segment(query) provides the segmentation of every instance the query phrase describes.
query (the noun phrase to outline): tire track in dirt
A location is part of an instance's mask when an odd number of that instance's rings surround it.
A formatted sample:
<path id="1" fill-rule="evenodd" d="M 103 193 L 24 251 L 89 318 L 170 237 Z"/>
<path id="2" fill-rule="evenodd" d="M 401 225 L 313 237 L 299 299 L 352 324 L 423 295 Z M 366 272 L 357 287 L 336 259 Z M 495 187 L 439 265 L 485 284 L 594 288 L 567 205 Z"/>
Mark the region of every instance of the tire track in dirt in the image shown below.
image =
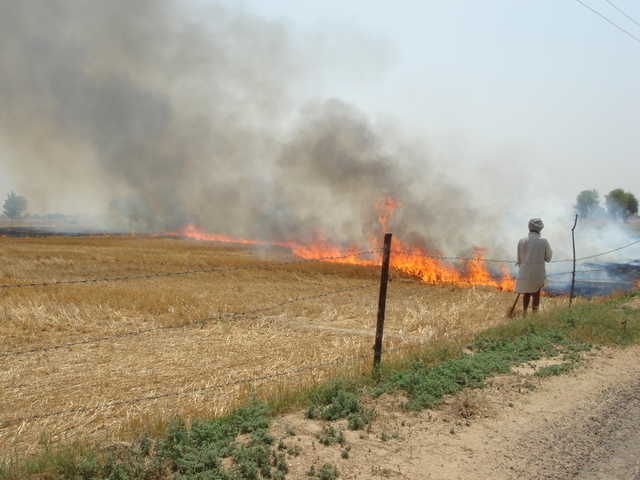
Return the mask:
<path id="1" fill-rule="evenodd" d="M 636 373 L 630 378 L 628 383 L 608 387 L 593 400 L 578 403 L 572 411 L 551 421 L 546 422 L 525 433 L 517 443 L 515 449 L 528 452 L 527 457 L 521 466 L 514 468 L 517 478 L 561 479 L 632 479 L 639 473 L 640 456 L 640 374 Z"/>

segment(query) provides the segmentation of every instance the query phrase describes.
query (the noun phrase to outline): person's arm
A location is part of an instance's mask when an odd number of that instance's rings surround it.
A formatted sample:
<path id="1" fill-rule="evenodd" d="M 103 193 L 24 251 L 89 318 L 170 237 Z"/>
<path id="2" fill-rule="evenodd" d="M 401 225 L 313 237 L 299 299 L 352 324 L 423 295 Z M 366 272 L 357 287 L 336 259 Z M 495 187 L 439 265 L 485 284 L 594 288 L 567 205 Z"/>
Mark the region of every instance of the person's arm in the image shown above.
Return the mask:
<path id="1" fill-rule="evenodd" d="M 546 262 L 550 262 L 552 258 L 553 254 L 552 250 L 548 241 L 546 242 L 545 255 L 545 260 Z"/>
<path id="2" fill-rule="evenodd" d="M 521 245 L 522 241 L 521 240 L 518 242 L 517 249 L 516 262 L 516 266 L 520 266 L 522 262 L 521 261 Z"/>

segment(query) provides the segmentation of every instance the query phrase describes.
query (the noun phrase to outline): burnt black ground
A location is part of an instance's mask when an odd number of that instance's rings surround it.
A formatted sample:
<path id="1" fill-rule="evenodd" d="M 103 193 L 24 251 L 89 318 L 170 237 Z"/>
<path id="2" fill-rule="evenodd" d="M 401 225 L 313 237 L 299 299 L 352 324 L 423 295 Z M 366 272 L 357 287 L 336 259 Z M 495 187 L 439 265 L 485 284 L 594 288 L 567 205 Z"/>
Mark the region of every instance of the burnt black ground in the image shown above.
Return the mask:
<path id="1" fill-rule="evenodd" d="M 60 228 L 16 226 L 0 226 L 0 236 L 15 237 L 38 237 L 61 236 L 67 237 L 74 236 L 80 236 L 103 235 L 105 232 L 98 231 L 70 229 L 66 230 Z"/>
<path id="2" fill-rule="evenodd" d="M 617 263 L 588 263 L 580 265 L 576 270 L 574 297 L 592 298 L 598 296 L 605 296 L 620 292 L 628 292 L 636 289 L 636 284 L 640 277 L 640 260 L 630 260 Z M 545 290 L 548 295 L 559 296 L 569 295 L 571 287 L 571 277 L 564 275 L 561 281 L 557 281 L 555 277 L 550 276 L 550 284 Z"/>

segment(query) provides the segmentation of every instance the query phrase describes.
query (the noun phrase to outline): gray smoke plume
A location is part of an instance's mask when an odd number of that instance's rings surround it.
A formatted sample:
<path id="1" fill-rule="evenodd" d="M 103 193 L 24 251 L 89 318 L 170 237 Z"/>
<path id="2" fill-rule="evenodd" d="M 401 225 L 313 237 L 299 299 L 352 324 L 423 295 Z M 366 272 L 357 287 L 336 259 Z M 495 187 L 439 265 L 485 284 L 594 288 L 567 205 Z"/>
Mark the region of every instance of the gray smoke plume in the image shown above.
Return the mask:
<path id="1" fill-rule="evenodd" d="M 299 86 L 312 67 L 313 53 L 296 44 L 285 26 L 256 17 L 241 9 L 211 2 L 200 8 L 179 0 L 0 0 L 0 150 L 6 170 L 20 183 L 16 188 L 33 204 L 45 209 L 54 198 L 67 197 L 108 210 L 114 228 L 150 232 L 170 231 L 192 222 L 210 232 L 268 240 L 302 240 L 319 233 L 339 244 L 361 242 L 375 230 L 380 212 L 374 205 L 389 195 L 402 202 L 388 228 L 396 234 L 446 252 L 457 251 L 488 240 L 487 227 L 496 221 L 477 209 L 462 189 L 443 180 L 442 165 L 436 165 L 425 153 L 399 137 L 395 128 L 376 122 L 345 99 L 301 99 Z"/>

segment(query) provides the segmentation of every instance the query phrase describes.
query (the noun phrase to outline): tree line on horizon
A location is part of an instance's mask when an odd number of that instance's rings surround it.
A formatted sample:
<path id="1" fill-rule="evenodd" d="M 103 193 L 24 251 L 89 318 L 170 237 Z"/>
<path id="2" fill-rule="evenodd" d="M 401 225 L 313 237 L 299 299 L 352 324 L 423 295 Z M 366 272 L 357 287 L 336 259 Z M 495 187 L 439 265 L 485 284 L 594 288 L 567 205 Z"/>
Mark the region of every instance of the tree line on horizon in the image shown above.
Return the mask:
<path id="1" fill-rule="evenodd" d="M 597 189 L 583 190 L 577 195 L 576 204 L 572 206 L 580 218 L 601 219 L 611 218 L 615 221 L 619 218 L 626 223 L 630 216 L 638 214 L 638 200 L 634 194 L 621 188 L 617 188 L 610 191 L 604 198 L 604 207 L 600 202 L 600 195 Z"/>
<path id="2" fill-rule="evenodd" d="M 572 206 L 581 219 L 589 218 L 594 219 L 600 219 L 611 218 L 615 221 L 619 218 L 625 223 L 631 215 L 638 215 L 638 200 L 633 193 L 626 191 L 621 188 L 616 188 L 608 193 L 604 198 L 604 207 L 600 202 L 600 195 L 597 189 L 583 190 L 577 195 L 576 204 Z M 15 194 L 13 190 L 8 194 L 3 207 L 4 214 L 10 219 L 12 224 L 14 220 L 19 219 L 27 207 L 28 202 L 26 198 Z"/>

